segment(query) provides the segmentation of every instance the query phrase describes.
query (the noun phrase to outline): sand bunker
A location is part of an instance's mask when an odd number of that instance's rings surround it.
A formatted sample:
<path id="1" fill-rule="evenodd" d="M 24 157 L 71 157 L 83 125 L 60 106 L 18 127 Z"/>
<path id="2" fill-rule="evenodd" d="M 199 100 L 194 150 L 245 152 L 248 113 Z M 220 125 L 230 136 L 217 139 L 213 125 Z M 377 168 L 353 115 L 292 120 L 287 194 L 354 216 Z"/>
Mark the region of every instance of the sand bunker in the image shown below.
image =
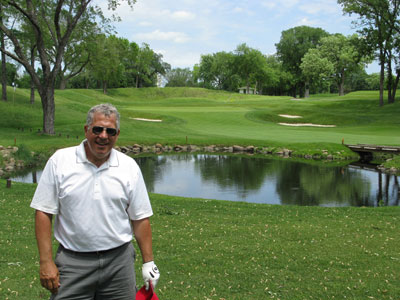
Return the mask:
<path id="1" fill-rule="evenodd" d="M 162 120 L 154 119 L 138 118 L 129 118 L 131 119 L 140 121 L 155 122 L 162 122 Z"/>
<path id="2" fill-rule="evenodd" d="M 302 118 L 302 116 L 293 115 L 279 114 L 280 117 L 289 118 L 295 119 L 296 118 Z"/>
<path id="3" fill-rule="evenodd" d="M 300 126 L 317 127 L 323 127 L 327 128 L 336 127 L 336 125 L 323 125 L 319 124 L 305 123 L 277 123 L 280 125 L 289 126 L 302 127 Z"/>

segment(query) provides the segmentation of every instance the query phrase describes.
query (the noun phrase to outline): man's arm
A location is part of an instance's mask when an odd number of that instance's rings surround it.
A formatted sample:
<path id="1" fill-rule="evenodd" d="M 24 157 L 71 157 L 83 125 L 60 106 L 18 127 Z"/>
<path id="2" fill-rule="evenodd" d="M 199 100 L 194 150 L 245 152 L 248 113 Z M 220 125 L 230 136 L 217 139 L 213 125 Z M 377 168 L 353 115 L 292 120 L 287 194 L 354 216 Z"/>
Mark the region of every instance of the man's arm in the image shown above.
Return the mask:
<path id="1" fill-rule="evenodd" d="M 59 273 L 57 268 L 53 260 L 52 251 L 52 215 L 38 210 L 36 210 L 35 217 L 35 231 L 38 248 L 39 252 L 40 262 L 40 268 L 39 272 L 40 277 L 41 285 L 53 293 L 57 293 L 59 285 Z"/>
<path id="2" fill-rule="evenodd" d="M 143 279 L 147 290 L 148 290 L 151 282 L 151 284 L 154 289 L 160 277 L 160 273 L 154 262 L 152 247 L 152 235 L 149 217 L 141 220 L 132 221 L 133 231 L 142 255 L 143 260 L 142 273 Z"/>
<path id="3" fill-rule="evenodd" d="M 149 218 L 144 218 L 146 219 L 136 220 L 132 221 L 132 223 L 134 234 L 142 255 L 143 261 L 143 263 L 149 262 L 154 260 L 152 248 L 152 235 L 150 223 Z"/>

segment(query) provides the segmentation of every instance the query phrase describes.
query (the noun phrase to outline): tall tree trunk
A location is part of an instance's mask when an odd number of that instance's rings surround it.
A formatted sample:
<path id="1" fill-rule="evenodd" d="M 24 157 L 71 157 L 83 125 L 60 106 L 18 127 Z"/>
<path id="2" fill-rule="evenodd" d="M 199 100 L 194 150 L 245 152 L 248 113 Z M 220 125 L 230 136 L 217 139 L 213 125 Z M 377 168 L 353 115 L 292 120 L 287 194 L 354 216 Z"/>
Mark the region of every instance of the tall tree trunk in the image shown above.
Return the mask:
<path id="1" fill-rule="evenodd" d="M 2 64 L 1 68 L 2 72 L 2 76 L 1 80 L 2 86 L 2 99 L 3 101 L 7 101 L 7 83 L 6 64 L 6 56 L 4 52 L 2 52 L 1 56 Z M 2 31 L 0 32 L 1 44 L 1 48 L 5 49 L 5 45 L 4 32 Z M 2 4 L 0 4 L 0 23 L 2 23 Z"/>
<path id="2" fill-rule="evenodd" d="M 30 104 L 32 104 L 33 105 L 35 101 L 35 85 L 33 81 L 34 80 L 31 80 L 30 87 Z"/>
<path id="3" fill-rule="evenodd" d="M 304 90 L 305 92 L 304 85 L 305 85 L 304 82 L 300 82 L 302 83 L 299 83 L 299 97 L 302 98 L 304 97 Z"/>
<path id="4" fill-rule="evenodd" d="M 305 98 L 309 98 L 310 94 L 309 83 L 308 79 L 305 83 Z"/>
<path id="5" fill-rule="evenodd" d="M 104 80 L 103 83 L 103 93 L 106 94 L 107 94 L 107 81 Z"/>
<path id="6" fill-rule="evenodd" d="M 54 88 L 51 86 L 43 86 L 39 91 L 41 98 L 42 107 L 43 113 L 43 133 L 48 134 L 54 134 L 55 132 L 55 109 L 54 92 Z"/>
<path id="7" fill-rule="evenodd" d="M 33 105 L 35 101 L 35 85 L 33 80 L 31 77 L 30 88 L 30 104 L 32 104 Z M 31 56 L 30 58 L 31 60 L 31 65 L 34 70 L 35 68 L 35 50 L 36 46 L 34 46 L 30 49 L 31 53 L 30 52 Z"/>
<path id="8" fill-rule="evenodd" d="M 395 101 L 396 93 L 400 78 L 400 69 L 397 69 L 396 72 L 396 77 L 395 81 L 393 85 L 392 92 L 392 97 L 393 98 L 389 99 L 389 103 L 394 103 Z"/>
<path id="9" fill-rule="evenodd" d="M 3 101 L 7 101 L 7 83 L 6 64 L 6 57 L 4 53 L 2 52 L 1 58 L 2 58 L 1 68 L 2 72 L 1 80 L 2 86 L 2 99 Z M 2 35 L 2 41 L 1 43 L 3 48 L 4 42 L 3 33 Z"/>
<path id="10" fill-rule="evenodd" d="M 384 104 L 383 96 L 384 94 L 384 86 L 385 68 L 385 60 L 383 51 L 381 48 L 380 53 L 380 81 L 379 100 L 379 106 L 383 106 Z"/>
<path id="11" fill-rule="evenodd" d="M 68 80 L 63 77 L 62 77 L 60 81 L 59 89 L 61 90 L 65 90 Z"/>
<path id="12" fill-rule="evenodd" d="M 392 91 L 393 82 L 392 69 L 392 55 L 390 49 L 388 52 L 387 66 L 388 74 L 388 88 L 387 86 L 388 92 L 388 103 L 391 103 L 392 101 L 392 96 L 393 98 Z"/>
<path id="13" fill-rule="evenodd" d="M 296 86 L 298 84 L 293 85 L 291 91 L 292 91 L 292 95 L 295 99 L 297 96 L 297 90 Z"/>

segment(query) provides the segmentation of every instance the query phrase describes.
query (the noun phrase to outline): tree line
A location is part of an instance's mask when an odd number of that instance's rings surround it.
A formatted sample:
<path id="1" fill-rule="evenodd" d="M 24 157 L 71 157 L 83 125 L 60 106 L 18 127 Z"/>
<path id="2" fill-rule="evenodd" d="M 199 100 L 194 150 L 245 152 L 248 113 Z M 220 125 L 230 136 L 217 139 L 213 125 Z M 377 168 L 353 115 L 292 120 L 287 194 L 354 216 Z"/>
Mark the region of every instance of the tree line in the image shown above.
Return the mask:
<path id="1" fill-rule="evenodd" d="M 359 89 L 375 89 L 379 85 L 380 95 L 379 104 L 383 105 L 383 89 L 388 88 L 389 104 L 394 102 L 400 75 L 400 27 L 399 22 L 400 0 L 347 0 L 338 0 L 345 14 L 357 14 L 358 35 L 346 36 L 339 34 L 330 34 L 322 29 L 305 26 L 295 27 L 282 32 L 280 40 L 276 45 L 276 55 L 266 55 L 245 44 L 238 45 L 234 51 L 202 55 L 199 63 L 191 69 L 174 69 L 146 44 L 139 45 L 126 39 L 116 36 L 111 25 L 119 16 L 105 17 L 102 10 L 91 0 L 0 0 L 0 36 L 2 99 L 7 100 L 6 86 L 12 84 L 31 89 L 31 103 L 35 101 L 35 89 L 39 93 L 43 110 L 43 133 L 54 134 L 54 88 L 102 88 L 105 94 L 110 87 L 144 87 L 158 85 L 162 75 L 168 86 L 196 86 L 237 92 L 239 87 L 255 89 L 259 94 L 303 96 L 307 97 L 310 93 L 327 92 L 338 92 L 341 96 L 347 91 Z M 377 58 L 381 67 L 379 76 L 365 74 L 365 64 Z M 123 0 L 108 0 L 108 8 L 114 11 Z M 22 67 L 25 71 L 24 75 L 18 76 L 17 67 Z M 125 0 L 132 8 L 136 0 Z"/>
<path id="2" fill-rule="evenodd" d="M 380 90 L 380 74 L 367 74 L 365 70 L 367 64 L 373 61 L 373 52 L 365 52 L 362 47 L 364 42 L 361 36 L 356 34 L 347 37 L 341 34 L 330 34 L 322 29 L 305 26 L 298 26 L 282 32 L 280 40 L 276 45 L 276 53 L 272 55 L 267 55 L 244 44 L 239 45 L 233 52 L 218 52 L 201 56 L 200 63 L 195 65 L 193 70 L 178 68 L 170 70 L 166 75 L 167 81 L 167 86 L 198 86 L 207 88 L 231 91 L 236 91 L 243 86 L 249 93 L 250 88 L 255 89 L 258 94 L 273 95 L 290 95 L 294 97 L 307 97 L 311 94 L 320 93 L 337 93 L 341 95 L 354 90 Z M 386 90 L 390 85 L 389 77 L 385 71 L 386 79 L 382 82 Z"/>

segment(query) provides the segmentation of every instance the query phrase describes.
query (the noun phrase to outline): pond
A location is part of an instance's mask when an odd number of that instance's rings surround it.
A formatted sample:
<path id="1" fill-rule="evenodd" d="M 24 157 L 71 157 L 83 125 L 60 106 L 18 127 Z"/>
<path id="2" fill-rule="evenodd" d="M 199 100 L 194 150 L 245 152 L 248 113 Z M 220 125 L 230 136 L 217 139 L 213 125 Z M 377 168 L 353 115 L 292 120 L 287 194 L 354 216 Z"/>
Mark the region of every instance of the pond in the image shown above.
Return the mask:
<path id="1" fill-rule="evenodd" d="M 136 158 L 141 168 L 149 191 L 157 193 L 179 196 L 259 203 L 289 205 L 349 206 L 399 205 L 399 180 L 397 176 L 383 174 L 374 170 L 364 170 L 357 166 L 337 167 L 332 167 L 296 162 L 290 159 L 284 160 L 223 155 L 183 154 Z"/>
<path id="2" fill-rule="evenodd" d="M 288 159 L 255 158 L 232 155 L 183 154 L 176 155 L 165 155 L 146 157 L 134 157 L 140 166 L 149 192 L 178 196 L 270 204 L 289 205 L 330 206 L 334 207 L 345 206 L 400 206 L 399 181 L 399 176 L 384 174 L 374 169 L 363 169 L 356 165 L 351 165 L 344 167 L 317 165 L 298 162 Z M 32 173 L 12 180 L 30 182 L 35 179 L 39 180 L 41 171 L 37 171 L 34 178 Z"/>
<path id="3" fill-rule="evenodd" d="M 246 157 L 233 155 L 179 154 L 145 157 L 134 157 L 141 169 L 149 192 L 177 196 L 271 204 L 290 205 L 345 206 L 400 206 L 399 181 L 399 176 L 385 174 L 373 169 L 363 169 L 354 163 L 344 167 L 330 166 L 297 162 L 290 159 L 279 159 Z M 41 170 L 11 179 L 12 181 L 35 182 L 40 179 Z"/>

